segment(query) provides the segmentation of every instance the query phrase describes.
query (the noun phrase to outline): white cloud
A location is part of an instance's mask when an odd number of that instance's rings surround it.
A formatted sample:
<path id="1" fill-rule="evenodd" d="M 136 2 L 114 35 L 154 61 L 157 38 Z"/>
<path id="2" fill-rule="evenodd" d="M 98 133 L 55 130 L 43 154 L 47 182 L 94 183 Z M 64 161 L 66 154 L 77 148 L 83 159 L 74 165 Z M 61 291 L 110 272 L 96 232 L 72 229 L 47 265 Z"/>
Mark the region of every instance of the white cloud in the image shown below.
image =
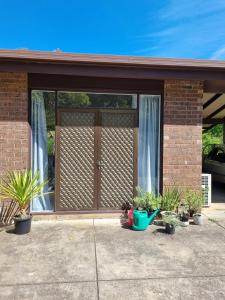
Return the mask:
<path id="1" fill-rule="evenodd" d="M 154 22 L 150 19 L 149 26 L 146 30 L 146 34 L 142 36 L 141 47 L 134 52 L 142 54 L 152 56 L 171 57 L 201 58 L 222 59 L 225 55 L 225 0 L 180 0 L 179 2 L 176 0 L 170 0 L 168 1 L 162 1 L 162 6 L 155 15 Z M 224 44 L 224 48 L 220 46 Z"/>
<path id="2" fill-rule="evenodd" d="M 222 46 L 222 47 L 215 51 L 211 57 L 210 58 L 210 59 L 215 60 L 221 59 L 225 59 L 225 45 Z"/>
<path id="3" fill-rule="evenodd" d="M 189 19 L 203 16 L 209 14 L 220 12 L 223 9 L 225 9 L 225 1 L 223 0 L 213 0 L 215 1 L 207 0 L 179 0 L 179 2 L 176 0 L 169 0 L 165 6 L 161 9 L 160 13 L 160 17 L 163 19 L 171 19 L 175 20 L 187 18 Z"/>

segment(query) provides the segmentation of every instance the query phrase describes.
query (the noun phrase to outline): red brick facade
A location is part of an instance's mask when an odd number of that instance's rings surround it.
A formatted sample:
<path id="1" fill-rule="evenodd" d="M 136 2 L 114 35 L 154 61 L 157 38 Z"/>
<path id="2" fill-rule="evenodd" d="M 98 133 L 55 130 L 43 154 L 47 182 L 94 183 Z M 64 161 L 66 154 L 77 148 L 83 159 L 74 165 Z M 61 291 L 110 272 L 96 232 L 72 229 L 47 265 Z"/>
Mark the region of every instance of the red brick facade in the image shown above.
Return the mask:
<path id="1" fill-rule="evenodd" d="M 191 187 L 199 189 L 201 185 L 202 161 L 202 108 L 203 86 L 203 82 L 199 81 L 167 80 L 166 79 L 164 87 L 164 107 L 163 144 L 163 186 L 175 185 L 181 187 Z"/>
<path id="2" fill-rule="evenodd" d="M 202 153 L 201 149 L 202 127 L 202 108 L 203 82 L 199 81 L 166 80 L 164 87 L 163 154 L 163 185 L 191 186 L 196 188 L 201 186 L 201 165 Z M 27 74 L 23 73 L 0 73 L 0 174 L 4 173 L 6 170 L 23 169 L 29 166 L 29 158 L 30 146 L 28 116 L 28 91 Z"/>
<path id="3" fill-rule="evenodd" d="M 23 169 L 29 166 L 29 136 L 28 113 L 28 91 L 27 74 L 23 73 L 0 73 L 0 174 L 2 174 L 8 170 Z"/>

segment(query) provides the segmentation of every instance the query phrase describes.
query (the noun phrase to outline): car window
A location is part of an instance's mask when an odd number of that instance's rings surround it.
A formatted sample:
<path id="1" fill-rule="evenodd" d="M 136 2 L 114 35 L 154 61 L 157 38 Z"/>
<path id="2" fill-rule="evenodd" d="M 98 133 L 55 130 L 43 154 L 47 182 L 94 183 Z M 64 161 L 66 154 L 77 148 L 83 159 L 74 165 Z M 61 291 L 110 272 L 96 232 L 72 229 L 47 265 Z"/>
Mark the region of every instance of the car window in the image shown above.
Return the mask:
<path id="1" fill-rule="evenodd" d="M 212 160 L 217 161 L 223 163 L 225 163 L 225 154 L 223 149 L 213 149 L 209 154 L 208 158 Z"/>
<path id="2" fill-rule="evenodd" d="M 215 158 L 218 151 L 218 149 L 217 148 L 213 148 L 208 155 L 208 157 L 206 158 L 213 160 L 215 159 L 213 158 Z"/>

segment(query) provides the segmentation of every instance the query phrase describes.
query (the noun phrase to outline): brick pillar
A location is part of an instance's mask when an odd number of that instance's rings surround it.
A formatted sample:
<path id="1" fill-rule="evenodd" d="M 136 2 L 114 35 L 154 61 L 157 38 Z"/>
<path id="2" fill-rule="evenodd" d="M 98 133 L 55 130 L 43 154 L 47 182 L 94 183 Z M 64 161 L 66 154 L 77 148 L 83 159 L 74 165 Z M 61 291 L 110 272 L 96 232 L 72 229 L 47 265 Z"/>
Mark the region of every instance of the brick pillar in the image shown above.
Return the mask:
<path id="1" fill-rule="evenodd" d="M 0 73 L 0 174 L 2 174 L 9 170 L 17 170 L 27 168 L 29 165 L 29 146 L 30 148 L 29 137 L 28 112 L 28 93 L 27 74 L 21 73 Z"/>
<path id="2" fill-rule="evenodd" d="M 202 159 L 202 113 L 203 81 L 166 80 L 164 84 L 164 115 L 163 164 L 163 187 L 168 186 L 175 185 L 179 187 L 190 187 L 194 189 L 199 189 L 201 185 Z"/>

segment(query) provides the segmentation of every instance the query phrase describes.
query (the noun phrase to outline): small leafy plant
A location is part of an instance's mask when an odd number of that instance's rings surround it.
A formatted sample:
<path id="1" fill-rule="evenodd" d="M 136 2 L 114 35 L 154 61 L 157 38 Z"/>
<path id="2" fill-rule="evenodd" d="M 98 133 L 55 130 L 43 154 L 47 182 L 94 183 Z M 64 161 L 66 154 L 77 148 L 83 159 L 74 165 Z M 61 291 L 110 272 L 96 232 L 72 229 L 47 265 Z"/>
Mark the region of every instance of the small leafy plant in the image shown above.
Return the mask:
<path id="1" fill-rule="evenodd" d="M 123 203 L 121 208 L 124 212 L 126 215 L 128 212 L 131 208 L 131 204 L 127 201 Z"/>
<path id="2" fill-rule="evenodd" d="M 159 208 L 160 208 L 161 202 L 161 196 L 157 196 L 153 193 L 149 192 L 142 192 L 140 188 L 138 186 L 137 190 L 138 196 L 136 196 L 133 200 L 133 207 L 136 209 L 144 209 L 150 212 L 151 211 L 153 211 Z"/>
<path id="3" fill-rule="evenodd" d="M 179 225 L 180 223 L 178 219 L 171 215 L 167 215 L 169 216 L 164 216 L 163 218 L 163 222 L 166 224 L 173 225 L 175 227 Z"/>
<path id="4" fill-rule="evenodd" d="M 46 182 L 48 181 L 40 182 L 40 176 L 38 171 L 34 175 L 31 170 L 27 170 L 23 171 L 14 171 L 10 172 L 4 177 L 2 179 L 0 183 L 0 199 L 10 199 L 17 203 L 19 208 L 19 213 L 16 217 L 23 219 L 27 218 L 29 215 L 26 211 L 32 199 L 44 195 L 43 190 L 44 186 L 48 183 Z"/>
<path id="5" fill-rule="evenodd" d="M 183 222 L 188 222 L 190 217 L 190 213 L 189 215 L 187 204 L 186 206 L 183 202 L 180 207 L 181 208 L 179 216 L 180 217 L 180 221 Z"/>
<path id="6" fill-rule="evenodd" d="M 181 193 L 177 187 L 170 187 L 166 188 L 164 192 L 162 197 L 161 210 L 164 211 L 173 211 L 177 209 L 180 203 L 181 199 Z"/>

